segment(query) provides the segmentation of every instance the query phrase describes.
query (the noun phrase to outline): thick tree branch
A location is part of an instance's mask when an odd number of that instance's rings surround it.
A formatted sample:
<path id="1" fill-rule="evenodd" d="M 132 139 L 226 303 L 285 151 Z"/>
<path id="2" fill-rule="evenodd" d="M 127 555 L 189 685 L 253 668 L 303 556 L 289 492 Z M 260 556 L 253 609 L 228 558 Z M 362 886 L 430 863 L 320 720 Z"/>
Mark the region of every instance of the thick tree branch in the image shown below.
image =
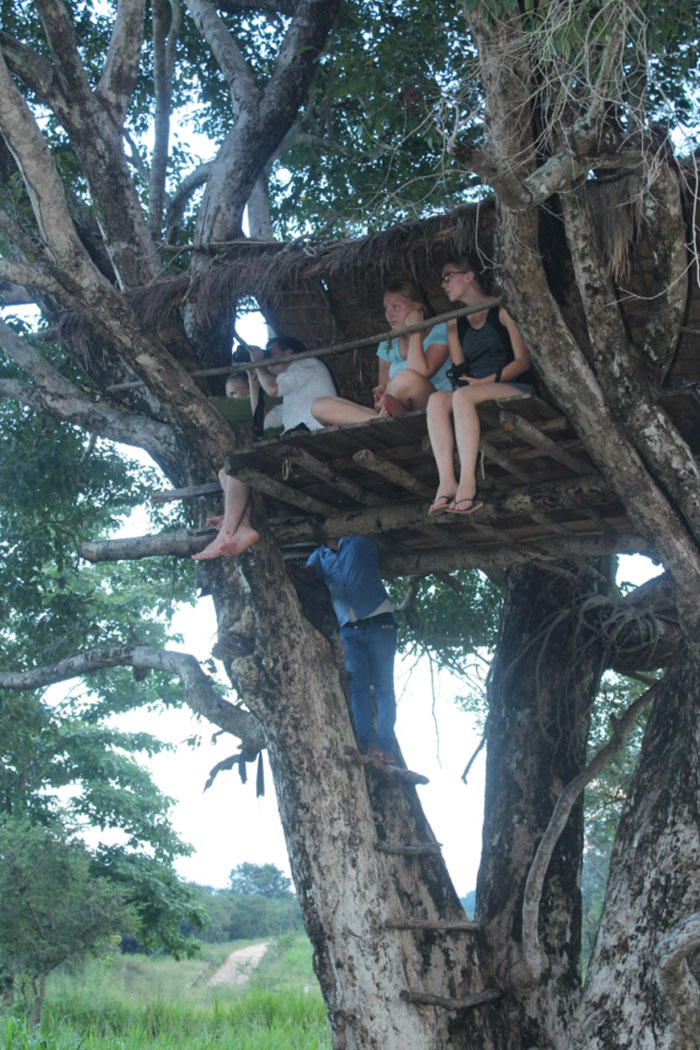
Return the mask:
<path id="1" fill-rule="evenodd" d="M 208 0 L 184 0 L 201 34 L 208 44 L 228 84 L 229 90 L 234 106 L 241 108 L 245 106 L 257 106 L 261 97 L 261 93 L 237 44 L 222 19 L 220 19 L 213 4 Z"/>
<path id="2" fill-rule="evenodd" d="M 116 125 L 121 127 L 123 123 L 134 88 L 138 72 L 143 39 L 145 0 L 121 0 L 117 5 L 115 21 L 102 75 L 96 89 L 95 93 Z"/>
<path id="3" fill-rule="evenodd" d="M 177 453 L 174 431 L 168 425 L 151 419 L 93 403 L 25 340 L 20 338 L 8 325 L 0 321 L 0 348 L 34 379 L 36 386 L 9 379 L 0 379 L 0 396 L 13 398 L 35 410 L 66 422 L 73 423 L 108 439 L 143 448 L 160 461 L 176 459 Z"/>
<path id="4" fill-rule="evenodd" d="M 36 4 L 54 61 L 55 71 L 60 84 L 63 98 L 74 102 L 79 99 L 87 99 L 92 92 L 78 51 L 73 24 L 66 5 L 60 0 L 36 0 Z"/>
<path id="5" fill-rule="evenodd" d="M 240 234 L 242 213 L 261 171 L 275 152 L 293 124 L 315 72 L 318 56 L 324 46 L 339 5 L 339 0 L 299 0 L 294 16 L 278 54 L 273 73 L 261 97 L 255 98 L 249 90 L 244 98 L 234 126 L 224 142 L 214 163 L 203 198 L 197 225 L 197 243 L 203 243 L 227 239 Z M 190 0 L 189 7 L 198 6 L 201 0 Z"/>
<path id="6" fill-rule="evenodd" d="M 159 241 L 161 237 L 167 168 L 175 52 L 175 48 L 182 22 L 182 8 L 180 0 L 154 0 L 152 8 L 154 60 L 154 87 L 155 103 L 154 126 L 154 144 L 149 181 L 149 227 L 154 238 Z M 167 16 L 167 8 L 171 11 L 170 25 Z"/>
<path id="7" fill-rule="evenodd" d="M 489 152 L 468 142 L 455 143 L 450 150 L 451 154 L 458 163 L 477 174 L 483 181 L 491 186 L 502 201 L 515 211 L 528 210 L 538 206 L 555 194 L 565 190 L 581 181 L 592 168 L 600 169 L 611 168 L 641 173 L 647 164 L 640 149 L 598 150 L 593 148 L 592 135 L 579 142 L 572 136 L 576 148 L 568 147 L 551 156 L 530 174 L 519 181 L 506 165 L 499 166 Z"/>
<path id="8" fill-rule="evenodd" d="M 13 262 L 5 259 L 0 259 L 0 279 L 25 289 L 37 289 L 60 298 L 64 290 L 47 269 L 37 264 Z M 33 302 L 34 298 L 30 296 L 28 300 Z"/>
<path id="9" fill-rule="evenodd" d="M 177 230 L 189 201 L 198 188 L 206 184 L 215 162 L 211 161 L 200 165 L 182 180 L 168 203 L 165 220 L 165 224 L 167 232 L 167 239 L 171 244 L 174 240 L 174 234 Z"/>
<path id="10" fill-rule="evenodd" d="M 611 716 L 612 732 L 609 742 L 602 747 L 588 765 L 562 791 L 557 801 L 548 826 L 540 842 L 528 874 L 524 894 L 522 912 L 522 941 L 523 957 L 532 975 L 537 979 L 541 977 L 547 962 L 539 940 L 538 925 L 542 891 L 548 867 L 557 842 L 565 827 L 575 803 L 585 788 L 620 750 L 627 735 L 641 714 L 653 700 L 658 689 L 658 683 L 654 683 L 645 693 L 628 706 L 620 719 Z"/>
<path id="11" fill-rule="evenodd" d="M 21 171 L 43 242 L 59 269 L 73 277 L 73 286 L 86 277 L 91 265 L 75 233 L 68 211 L 63 189 L 48 148 L 25 101 L 15 87 L 4 60 L 0 59 L 0 91 L 4 100 L 0 113 L 0 130 Z"/>
<path id="12" fill-rule="evenodd" d="M 14 380 L 0 379 L 0 397 L 11 398 L 39 412 L 61 421 L 73 424 L 99 436 L 145 450 L 160 462 L 171 462 L 178 456 L 174 432 L 165 424 L 107 407 L 94 404 L 76 392 L 73 396 L 48 391 Z"/>
<path id="13" fill-rule="evenodd" d="M 557 563 L 566 558 L 598 557 L 615 552 L 639 552 L 642 541 L 635 535 L 619 534 L 614 540 L 600 537 L 584 537 L 569 540 L 549 537 L 526 544 L 511 544 L 478 549 L 463 547 L 430 552 L 408 552 L 382 556 L 382 568 L 387 576 L 422 575 L 466 568 L 511 568 L 537 560 L 544 567 L 557 571 Z M 140 559 L 144 557 L 177 555 L 188 556 L 201 550 L 214 534 L 212 529 L 180 529 L 167 533 L 82 543 L 81 555 L 93 562 Z M 425 508 L 422 503 L 406 507 L 403 517 L 392 516 L 391 523 L 382 528 L 382 516 L 375 514 L 373 530 L 366 519 L 353 523 L 342 535 L 356 535 L 404 527 L 417 527 L 419 516 L 424 516 Z M 302 520 L 297 533 L 291 533 L 288 526 L 273 526 L 271 530 L 274 539 L 284 542 L 307 540 L 310 546 L 338 537 L 338 521 L 333 529 L 326 529 L 320 524 L 317 532 L 311 533 Z M 588 576 L 583 569 L 583 580 Z"/>
<path id="14" fill-rule="evenodd" d="M 54 69 L 50 62 L 32 49 L 16 40 L 4 32 L 0 31 L 0 48 L 11 72 L 37 95 L 39 99 L 56 112 L 66 110 L 66 102 Z"/>
<path id="15" fill-rule="evenodd" d="M 161 671 L 179 676 L 183 684 L 186 701 L 193 711 L 241 739 L 243 745 L 258 750 L 265 746 L 264 736 L 259 723 L 252 714 L 221 698 L 193 655 L 143 646 L 114 644 L 105 646 L 69 657 L 54 664 L 22 672 L 0 672 L 0 688 L 24 690 L 32 690 L 111 667 L 124 666 Z"/>
<path id="16" fill-rule="evenodd" d="M 650 470 L 660 488 L 669 494 L 672 503 L 680 512 L 696 542 L 700 547 L 700 472 L 687 445 L 664 414 L 660 412 L 651 391 L 648 377 L 640 367 L 638 354 L 629 343 L 621 314 L 616 305 L 613 282 L 599 264 L 600 253 L 588 202 L 584 196 L 570 193 L 562 198 L 562 207 L 575 270 L 588 325 L 589 336 L 605 397 L 611 405 L 628 438 Z M 667 236 L 661 236 L 657 263 L 665 262 L 664 272 L 656 275 L 666 287 L 663 304 L 658 307 L 661 318 L 677 332 L 681 323 L 684 289 L 677 286 L 678 269 L 684 270 L 676 250 L 671 248 Z M 680 232 L 680 208 L 677 183 L 674 177 L 676 212 L 671 207 L 671 196 L 667 190 L 662 195 L 670 209 L 663 213 L 675 236 Z M 679 239 L 681 253 L 684 243 Z M 668 221 L 673 216 L 678 223 Z"/>
<path id="17" fill-rule="evenodd" d="M 75 306 L 142 376 L 147 379 L 156 396 L 166 399 L 171 416 L 182 428 L 195 430 L 202 435 L 199 443 L 202 453 L 208 445 L 211 462 L 218 462 L 231 443 L 231 433 L 225 422 L 206 401 L 195 383 L 154 338 L 145 336 L 135 316 L 123 299 L 94 266 L 78 238 L 71 221 L 61 183 L 46 144 L 24 100 L 15 87 L 4 62 L 0 57 L 0 96 L 4 92 L 4 104 L 0 109 L 0 128 L 20 167 L 47 251 L 60 271 L 63 287 L 58 298 Z M 26 283 L 14 272 L 3 273 L 0 266 L 0 276 L 18 283 Z M 127 251 L 134 250 L 132 241 Z"/>
<path id="18" fill-rule="evenodd" d="M 17 335 L 11 327 L 4 322 L 0 320 L 0 348 L 26 372 L 42 389 L 57 395 L 79 398 L 85 397 L 76 388 L 71 381 L 67 379 L 36 350 L 28 340 Z"/>
<path id="19" fill-rule="evenodd" d="M 644 199 L 643 212 L 653 250 L 653 286 L 660 290 L 650 301 L 642 354 L 648 363 L 654 380 L 659 383 L 665 378 L 672 361 L 677 345 L 688 293 L 688 270 L 685 243 L 685 226 L 682 208 L 679 179 L 670 159 L 665 156 L 665 149 L 660 149 L 656 157 L 652 184 Z"/>
<path id="20" fill-rule="evenodd" d="M 114 93 L 106 104 L 98 94 L 92 92 L 77 51 L 73 25 L 68 10 L 60 0 L 39 0 L 38 5 L 51 50 L 62 94 L 68 104 L 57 113 L 70 137 L 88 181 L 107 249 L 122 287 L 144 284 L 158 274 L 159 261 L 124 155 L 119 123 L 111 109 L 111 104 L 122 105 L 115 92 L 130 93 L 129 74 L 133 65 L 134 45 L 125 43 L 124 31 L 136 32 L 140 48 L 142 25 L 134 16 L 134 6 L 143 0 L 128 0 L 129 13 L 121 22 L 113 42 L 119 42 L 128 52 L 123 65 L 114 50 L 111 57 L 111 82 Z"/>

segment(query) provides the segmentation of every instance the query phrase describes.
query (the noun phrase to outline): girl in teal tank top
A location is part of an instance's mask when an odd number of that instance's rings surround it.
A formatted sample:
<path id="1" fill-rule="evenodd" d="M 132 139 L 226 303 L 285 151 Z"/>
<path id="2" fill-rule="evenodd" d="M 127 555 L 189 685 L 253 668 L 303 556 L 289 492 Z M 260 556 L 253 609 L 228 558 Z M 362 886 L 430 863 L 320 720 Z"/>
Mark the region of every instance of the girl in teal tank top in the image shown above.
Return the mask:
<path id="1" fill-rule="evenodd" d="M 429 398 L 436 390 L 450 390 L 450 382 L 446 375 L 448 366 L 448 341 L 447 330 L 444 324 L 431 327 L 419 288 L 409 282 L 395 281 L 386 286 L 383 299 L 385 316 L 391 329 L 399 329 L 426 320 L 426 327 L 410 334 L 388 338 L 380 342 L 377 352 L 379 358 L 378 383 L 372 391 L 374 407 L 359 404 L 340 397 L 318 398 L 311 406 L 312 415 L 324 425 L 339 425 L 365 421 L 382 416 L 396 416 L 405 412 L 425 409 Z"/>

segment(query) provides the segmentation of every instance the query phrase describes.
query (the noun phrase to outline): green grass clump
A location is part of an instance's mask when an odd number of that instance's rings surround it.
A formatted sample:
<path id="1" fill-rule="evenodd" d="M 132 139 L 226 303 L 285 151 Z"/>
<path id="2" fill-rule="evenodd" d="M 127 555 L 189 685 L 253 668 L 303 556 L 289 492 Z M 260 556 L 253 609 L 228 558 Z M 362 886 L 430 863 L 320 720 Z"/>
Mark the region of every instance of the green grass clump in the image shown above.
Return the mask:
<path id="1" fill-rule="evenodd" d="M 246 985 L 209 988 L 205 982 L 230 952 L 243 944 L 209 945 L 198 959 L 179 962 L 167 957 L 119 956 L 93 961 L 80 968 L 55 974 L 50 978 L 40 1028 L 30 1032 L 23 1021 L 0 1015 L 0 1050 L 330 1050 L 330 1035 L 320 992 L 310 964 L 310 946 L 304 937 L 286 935 L 273 945 Z"/>

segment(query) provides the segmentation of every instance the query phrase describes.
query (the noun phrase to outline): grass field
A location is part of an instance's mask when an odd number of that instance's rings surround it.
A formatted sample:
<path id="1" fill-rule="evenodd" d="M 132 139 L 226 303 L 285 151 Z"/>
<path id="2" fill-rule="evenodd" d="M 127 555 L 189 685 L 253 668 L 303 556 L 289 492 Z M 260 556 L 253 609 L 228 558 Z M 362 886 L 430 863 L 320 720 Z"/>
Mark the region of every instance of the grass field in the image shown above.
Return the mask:
<path id="1" fill-rule="evenodd" d="M 0 1012 L 0 1050 L 220 1050 L 330 1050 L 329 1030 L 318 986 L 312 970 L 310 946 L 304 937 L 285 935 L 273 944 L 245 986 L 209 988 L 205 982 L 232 950 L 250 942 L 205 945 L 198 959 L 177 962 L 168 957 L 118 955 L 89 962 L 83 967 L 58 972 L 50 976 L 40 1029 L 28 1033 L 22 1018 Z"/>

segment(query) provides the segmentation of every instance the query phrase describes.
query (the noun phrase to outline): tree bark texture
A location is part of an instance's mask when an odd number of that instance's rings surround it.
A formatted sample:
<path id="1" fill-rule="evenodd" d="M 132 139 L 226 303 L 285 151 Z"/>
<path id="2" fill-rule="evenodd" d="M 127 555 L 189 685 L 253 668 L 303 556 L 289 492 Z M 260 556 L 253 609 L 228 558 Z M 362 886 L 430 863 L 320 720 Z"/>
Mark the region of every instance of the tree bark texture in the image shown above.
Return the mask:
<path id="1" fill-rule="evenodd" d="M 522 957 L 522 912 L 524 886 L 539 840 L 548 824 L 559 793 L 584 765 L 589 711 L 594 699 L 603 665 L 603 646 L 584 635 L 572 618 L 551 624 L 577 596 L 565 580 L 532 567 L 510 573 L 506 587 L 497 654 L 491 669 L 488 692 L 486 799 L 482 859 L 477 886 L 477 919 L 483 927 L 485 981 L 507 991 L 503 1001 L 486 1009 L 491 1017 L 493 1045 L 502 1050 L 527 1050 L 532 1046 L 563 1046 L 580 988 L 580 878 L 582 851 L 582 802 L 576 805 L 554 852 L 545 880 L 540 907 L 539 941 L 545 959 L 541 975 L 532 975 Z"/>
<path id="2" fill-rule="evenodd" d="M 700 912 L 700 650 L 683 644 L 662 682 L 647 725 L 642 752 L 621 820 L 612 857 L 604 909 L 571 1042 L 572 1050 L 681 1050 L 696 1050 L 700 1028 L 700 989 L 697 982 L 699 957 L 697 931 L 688 925 Z"/>
<path id="3" fill-rule="evenodd" d="M 499 193 L 499 243 L 506 305 L 520 325 L 547 386 L 573 422 L 601 474 L 529 489 L 515 487 L 496 498 L 525 513 L 600 501 L 612 485 L 630 512 L 635 528 L 665 563 L 678 600 L 683 642 L 654 707 L 612 863 L 607 904 L 582 1001 L 579 975 L 581 804 L 576 804 L 549 863 L 540 901 L 536 943 L 523 950 L 522 902 L 529 868 L 562 789 L 583 769 L 589 709 L 606 656 L 605 639 L 577 620 L 571 580 L 527 563 L 531 550 L 504 548 L 493 562 L 508 573 L 498 651 L 490 676 L 486 810 L 475 929 L 469 928 L 439 852 L 388 852 L 387 845 L 431 847 L 435 842 L 413 786 L 358 762 L 338 647 L 305 619 L 275 541 L 325 538 L 426 523 L 424 502 L 268 528 L 257 496 L 252 506 L 263 537 L 249 552 L 206 567 L 219 625 L 216 649 L 269 752 L 292 869 L 337 1050 L 672 1050 L 696 1050 L 698 1025 L 698 799 L 700 569 L 697 467 L 652 398 L 666 366 L 682 297 L 672 283 L 681 266 L 674 235 L 679 218 L 673 172 L 663 169 L 648 220 L 659 234 L 658 280 L 669 282 L 653 313 L 642 359 L 628 342 L 598 250 L 587 202 L 575 181 L 588 170 L 594 136 L 579 126 L 544 159 L 531 100 L 533 69 L 517 11 L 484 20 L 471 13 L 488 105 L 489 151 L 472 151 Z M 97 337 L 78 351 L 87 373 L 100 391 L 125 370 L 143 380 L 149 395 L 123 420 L 17 350 L 13 335 L 2 331 L 3 345 L 34 383 L 5 380 L 0 393 L 101 434 L 140 443 L 162 462 L 175 486 L 208 481 L 238 440 L 187 373 L 181 355 L 142 325 L 120 289 L 154 278 L 161 264 L 126 164 L 121 135 L 141 42 L 143 1 L 123 0 L 102 77 L 93 91 L 80 64 L 68 8 L 57 0 L 39 2 L 52 61 L 0 36 L 0 130 L 22 176 L 35 221 L 36 254 L 0 260 L 0 278 L 40 290 L 93 326 Z M 244 206 L 299 110 L 338 5 L 337 0 L 299 0 L 270 81 L 261 89 L 208 0 L 186 3 L 226 78 L 235 109 L 232 126 L 214 161 L 185 188 L 207 181 L 197 220 L 194 272 L 213 265 L 206 245 L 238 236 Z M 89 183 L 115 282 L 94 264 L 75 228 L 53 157 L 15 81 L 24 82 L 61 120 Z M 562 308 L 540 256 L 546 240 L 536 206 L 556 190 L 568 194 L 557 206 L 577 284 L 576 325 Z M 191 704 L 234 729 L 244 711 L 220 709 L 195 670 L 132 648 L 110 658 L 181 673 Z M 209 334 L 230 329 L 230 318 L 190 317 L 191 354 L 206 366 L 219 351 Z M 166 140 L 169 66 L 159 62 L 161 142 Z M 419 554 L 409 564 L 397 555 L 389 565 L 397 573 L 446 568 Z M 474 565 L 473 551 L 456 552 L 454 565 Z M 178 538 L 180 553 L 190 553 L 189 538 Z M 203 509 L 219 511 L 218 496 Z"/>
<path id="4" fill-rule="evenodd" d="M 494 21 L 473 10 L 467 17 L 479 49 L 480 68 L 485 89 L 490 156 L 495 165 L 497 190 L 502 180 L 498 227 L 500 266 L 506 305 L 519 325 L 546 385 L 573 423 L 592 458 L 623 501 L 640 533 L 655 540 L 659 554 L 675 580 L 684 614 L 684 629 L 693 635 L 700 626 L 700 546 L 697 541 L 698 495 L 697 467 L 685 443 L 654 405 L 644 379 L 658 364 L 641 357 L 628 341 L 609 275 L 603 266 L 582 189 L 570 186 L 563 209 L 563 219 L 583 313 L 585 344 L 573 334 L 551 290 L 543 264 L 538 212 L 506 187 L 508 179 L 528 180 L 534 186 L 547 172 L 539 168 L 536 103 L 528 101 L 526 86 L 530 84 L 535 99 L 538 75 L 519 14 L 504 14 Z M 657 309 L 666 324 L 680 323 L 681 293 L 669 291 L 682 275 L 682 261 L 663 235 L 657 262 L 663 269 L 664 302 Z M 663 167 L 648 177 L 660 186 L 664 222 L 680 230 L 680 207 L 670 184 L 675 176 Z M 691 480 L 680 494 L 674 490 L 685 474 Z M 593 348 L 593 368 L 588 361 Z"/>
<path id="5" fill-rule="evenodd" d="M 346 1050 L 437 1050 L 446 1046 L 467 1050 L 465 1038 L 448 1035 L 451 1014 L 434 1006 L 407 1001 L 400 994 L 416 992 L 459 998 L 481 990 L 474 934 L 399 929 L 403 920 L 465 919 L 441 856 L 396 856 L 376 848 L 379 842 L 411 844 L 435 841 L 410 785 L 356 763 L 357 749 L 336 648 L 305 619 L 275 544 L 265 538 L 256 545 L 254 554 L 213 564 L 209 582 L 220 618 L 217 654 L 224 659 L 236 687 L 264 728 L 295 883 L 331 1023 L 334 1046 Z"/>

